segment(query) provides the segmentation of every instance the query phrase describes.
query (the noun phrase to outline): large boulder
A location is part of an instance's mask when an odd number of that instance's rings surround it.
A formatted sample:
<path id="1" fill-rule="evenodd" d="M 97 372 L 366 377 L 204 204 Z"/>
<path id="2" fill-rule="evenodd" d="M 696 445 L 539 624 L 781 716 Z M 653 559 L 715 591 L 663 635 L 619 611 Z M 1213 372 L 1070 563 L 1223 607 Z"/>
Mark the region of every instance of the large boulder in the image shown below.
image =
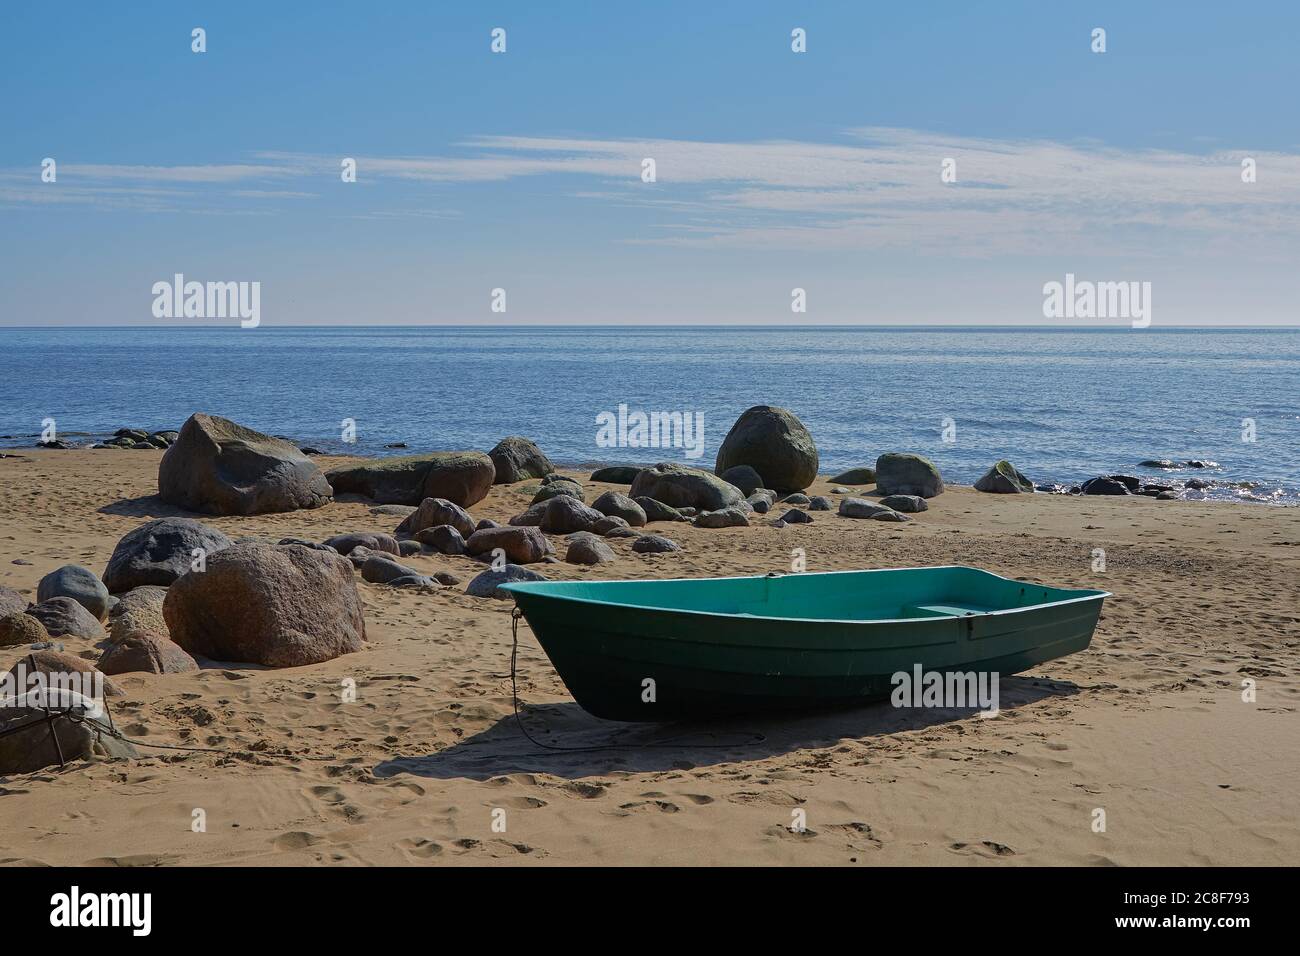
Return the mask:
<path id="1" fill-rule="evenodd" d="M 78 602 L 101 623 L 107 618 L 111 600 L 108 589 L 93 571 L 78 565 L 65 565 L 45 575 L 37 585 L 37 602 L 43 602 L 55 597 L 68 597 Z"/>
<path id="2" fill-rule="evenodd" d="M 491 528 L 475 531 L 465 543 L 465 549 L 470 556 L 489 555 L 497 549 L 501 549 L 509 563 L 521 565 L 543 561 L 553 550 L 549 541 L 539 528 L 526 526 Z"/>
<path id="3" fill-rule="evenodd" d="M 103 582 L 110 592 L 116 594 L 147 585 L 166 587 L 191 568 L 196 549 L 208 556 L 229 546 L 232 542 L 224 533 L 192 519 L 169 517 L 152 520 L 128 532 L 116 545 L 103 574 Z"/>
<path id="4" fill-rule="evenodd" d="M 134 630 L 112 642 L 100 658 L 97 665 L 100 671 L 108 675 L 136 672 L 159 674 L 178 673 L 197 670 L 198 666 L 193 657 L 163 634 L 147 630 Z"/>
<path id="5" fill-rule="evenodd" d="M 636 527 L 643 526 L 647 520 L 646 512 L 639 504 L 626 495 L 611 490 L 601 495 L 592 503 L 592 507 L 606 516 L 613 516 L 622 518 L 631 526 Z"/>
<path id="6" fill-rule="evenodd" d="M 543 532 L 565 534 L 577 531 L 589 531 L 604 515 L 574 498 L 567 496 L 559 496 L 544 503 L 544 510 L 538 526 Z"/>
<path id="7" fill-rule="evenodd" d="M 107 636 L 100 621 L 96 618 L 79 603 L 70 597 L 59 596 L 29 607 L 25 612 L 40 621 L 52 637 L 72 636 L 98 642 Z"/>
<path id="8" fill-rule="evenodd" d="M 551 462 L 535 443 L 527 438 L 519 436 L 510 436 L 501 440 L 489 453 L 495 469 L 494 484 L 512 483 L 531 478 L 541 478 L 553 472 L 554 468 Z"/>
<path id="9" fill-rule="evenodd" d="M 474 451 L 436 452 L 377 460 L 354 466 L 332 470 L 326 476 L 337 493 L 356 493 L 370 498 L 380 503 L 417 505 L 428 498 L 442 498 L 466 508 L 483 499 L 488 493 L 495 479 L 496 469 L 491 458 L 485 453 Z"/>
<path id="10" fill-rule="evenodd" d="M 167 591 L 162 587 L 147 585 L 130 590 L 121 596 L 110 612 L 108 624 L 111 641 L 116 641 L 135 631 L 148 631 L 170 638 L 162 610 Z"/>
<path id="11" fill-rule="evenodd" d="M 209 557 L 205 571 L 186 573 L 171 586 L 164 604 L 164 616 L 173 641 L 192 654 L 223 661 L 249 662 L 278 668 L 317 663 L 361 649 L 365 638 L 365 622 L 350 560 L 331 552 L 295 545 L 244 544 L 231 546 Z"/>
<path id="12" fill-rule="evenodd" d="M 334 491 L 318 467 L 292 443 L 249 429 L 220 417 L 200 413 L 192 415 L 184 424 L 175 443 L 168 448 L 160 463 L 158 481 L 160 499 L 191 511 L 221 515 L 248 515 L 319 507 L 330 501 Z"/>
<path id="13" fill-rule="evenodd" d="M 819 460 L 817 449 L 809 432 L 793 413 L 783 408 L 762 405 L 752 407 L 743 413 L 731 428 L 719 449 L 714 472 L 720 475 L 736 465 L 749 465 L 761 475 L 766 485 L 779 491 L 799 490 L 808 487 L 816 479 Z"/>
<path id="14" fill-rule="evenodd" d="M 0 701 L 0 770 L 0 776 L 35 772 L 64 762 L 100 759 L 129 758 L 137 755 L 134 746 L 113 734 L 101 707 L 90 699 L 69 689 L 55 688 L 42 693 L 29 693 Z M 49 710 L 66 711 L 76 717 L 60 717 L 51 722 L 46 721 Z"/>
<path id="15" fill-rule="evenodd" d="M 630 489 L 630 497 L 635 499 L 642 496 L 652 498 L 674 508 L 694 507 L 700 510 L 717 510 L 735 505 L 744 500 L 745 496 L 738 488 L 705 471 L 670 462 L 663 462 L 639 472 Z"/>
<path id="16" fill-rule="evenodd" d="M 464 508 L 452 501 L 442 498 L 427 498 L 422 501 L 417 509 L 403 520 L 396 529 L 396 534 L 414 536 L 423 530 L 442 525 L 449 525 L 454 528 L 466 539 L 473 534 L 476 527 L 474 519 Z"/>
<path id="17" fill-rule="evenodd" d="M 944 493 L 944 484 L 937 468 L 929 459 L 919 455 L 904 453 L 887 453 L 878 457 L 876 465 L 876 489 L 881 495 L 903 494 L 930 498 Z"/>
<path id="18" fill-rule="evenodd" d="M 0 618 L 13 613 L 22 613 L 26 609 L 30 602 L 27 597 L 20 592 L 8 586 L 0 585 Z"/>
<path id="19" fill-rule="evenodd" d="M 982 492 L 1007 494 L 1012 493 L 1034 493 L 1033 483 L 1022 474 L 1008 460 L 998 460 L 974 485 L 974 489 Z"/>

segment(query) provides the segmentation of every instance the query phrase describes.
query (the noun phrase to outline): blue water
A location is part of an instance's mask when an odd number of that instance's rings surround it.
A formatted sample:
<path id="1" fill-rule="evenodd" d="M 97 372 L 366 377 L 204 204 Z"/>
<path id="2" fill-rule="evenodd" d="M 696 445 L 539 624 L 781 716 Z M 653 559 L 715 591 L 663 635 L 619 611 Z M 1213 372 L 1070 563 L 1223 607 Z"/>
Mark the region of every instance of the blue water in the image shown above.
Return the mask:
<path id="1" fill-rule="evenodd" d="M 192 411 L 205 410 L 328 451 L 394 455 L 429 449 L 489 448 L 504 434 L 527 434 L 561 465 L 686 459 L 681 449 L 599 448 L 595 416 L 625 403 L 632 409 L 703 413 L 705 451 L 694 463 L 709 466 L 731 423 L 748 405 L 783 405 L 799 414 L 817 441 L 823 473 L 872 462 L 884 450 L 906 450 L 928 455 L 952 483 L 971 483 L 996 459 L 1008 457 L 1035 482 L 1070 484 L 1097 474 L 1118 472 L 1179 480 L 1191 476 L 1215 480 L 1208 497 L 1300 502 L 1300 330 L 893 328 L 258 328 L 0 329 L 0 435 L 16 435 L 0 445 L 31 446 L 44 418 L 55 417 L 60 431 L 105 434 L 120 427 L 177 428 Z M 1220 468 L 1167 474 L 1137 468 L 1144 458 L 1213 459 Z M 347 417 L 357 421 L 357 444 L 342 444 L 340 422 Z M 1257 441 L 1242 442 L 1242 419 L 1256 422 Z M 943 441 L 944 418 L 955 422 L 956 442 Z M 407 442 L 409 450 L 384 449 L 391 442 Z"/>

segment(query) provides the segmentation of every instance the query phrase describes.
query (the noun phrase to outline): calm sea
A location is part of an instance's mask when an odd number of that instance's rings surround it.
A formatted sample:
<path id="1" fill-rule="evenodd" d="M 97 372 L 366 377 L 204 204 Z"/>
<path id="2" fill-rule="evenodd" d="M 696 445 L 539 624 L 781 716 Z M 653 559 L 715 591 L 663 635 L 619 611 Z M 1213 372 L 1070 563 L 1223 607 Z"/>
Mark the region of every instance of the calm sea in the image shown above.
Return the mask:
<path id="1" fill-rule="evenodd" d="M 816 438 L 823 473 L 872 462 L 881 451 L 908 450 L 932 457 L 950 482 L 971 483 L 997 458 L 1009 458 L 1036 483 L 1071 483 L 1102 473 L 1158 474 L 1137 468 L 1143 458 L 1210 459 L 1221 467 L 1168 475 L 1213 479 L 1211 496 L 1300 503 L 1300 330 L 1109 330 L 977 328 L 437 328 L 228 328 L 0 329 L 0 434 L 6 447 L 31 446 L 45 418 L 54 418 L 61 433 L 107 434 L 120 427 L 177 428 L 193 411 L 206 411 L 328 451 L 391 455 L 430 449 L 488 448 L 507 433 L 532 436 L 559 465 L 687 459 L 683 450 L 598 447 L 596 416 L 625 404 L 632 410 L 702 414 L 705 467 L 738 414 L 753 404 L 776 404 L 795 411 Z M 357 444 L 341 442 L 342 420 L 356 420 Z M 407 451 L 383 447 L 405 441 Z"/>

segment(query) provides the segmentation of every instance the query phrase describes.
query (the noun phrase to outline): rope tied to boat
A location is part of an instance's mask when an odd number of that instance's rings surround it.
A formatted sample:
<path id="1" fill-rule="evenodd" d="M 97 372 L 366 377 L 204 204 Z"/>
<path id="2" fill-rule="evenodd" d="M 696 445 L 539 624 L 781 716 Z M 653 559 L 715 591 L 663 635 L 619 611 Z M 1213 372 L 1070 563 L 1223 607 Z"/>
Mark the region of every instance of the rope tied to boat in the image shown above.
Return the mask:
<path id="1" fill-rule="evenodd" d="M 700 749 L 733 749 L 737 747 L 766 741 L 766 735 L 758 732 L 749 732 L 747 739 L 731 742 L 686 743 L 681 739 L 688 735 L 684 733 L 658 741 L 640 743 L 626 742 L 616 742 L 602 745 L 564 746 L 546 743 L 535 738 L 523 723 L 517 685 L 517 666 L 519 646 L 519 622 L 525 616 L 517 603 L 511 611 L 512 647 L 510 657 L 510 677 L 514 718 L 523 736 L 533 744 L 544 749 L 536 756 L 549 756 L 556 752 L 589 752 L 615 750 L 680 749 L 686 745 Z"/>

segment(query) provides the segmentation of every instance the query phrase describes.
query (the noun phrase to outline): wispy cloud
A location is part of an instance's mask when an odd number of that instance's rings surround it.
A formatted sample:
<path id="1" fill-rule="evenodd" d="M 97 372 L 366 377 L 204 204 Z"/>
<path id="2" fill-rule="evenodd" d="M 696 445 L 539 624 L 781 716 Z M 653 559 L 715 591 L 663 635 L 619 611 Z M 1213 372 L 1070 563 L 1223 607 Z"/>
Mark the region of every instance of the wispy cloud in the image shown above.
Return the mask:
<path id="1" fill-rule="evenodd" d="M 970 138 L 891 128 L 848 129 L 839 143 L 724 142 L 488 136 L 474 138 L 439 156 L 356 156 L 359 184 L 386 185 L 400 197 L 400 207 L 343 214 L 368 219 L 456 216 L 459 211 L 442 208 L 452 186 L 538 178 L 537 188 L 601 210 L 656 209 L 664 214 L 652 235 L 629 218 L 625 241 L 637 243 L 809 248 L 920 249 L 967 256 L 1062 251 L 1085 254 L 1162 255 L 1266 243 L 1271 253 L 1295 253 L 1300 230 L 1300 154 L 1233 151 L 1200 154 L 1162 150 L 1126 150 L 1095 143 Z M 0 173 L 0 203 L 83 202 L 117 208 L 213 210 L 213 187 L 250 204 L 288 198 L 331 200 L 310 190 L 339 177 L 340 156 L 263 151 L 247 162 L 178 166 L 78 164 L 60 167 L 58 190 L 39 183 L 36 171 Z M 1242 183 L 1241 162 L 1248 154 L 1258 165 L 1258 182 Z M 657 183 L 640 181 L 644 158 L 655 159 Z M 956 162 L 956 183 L 941 182 L 941 162 Z M 427 208 L 429 192 L 436 193 L 438 208 Z"/>

